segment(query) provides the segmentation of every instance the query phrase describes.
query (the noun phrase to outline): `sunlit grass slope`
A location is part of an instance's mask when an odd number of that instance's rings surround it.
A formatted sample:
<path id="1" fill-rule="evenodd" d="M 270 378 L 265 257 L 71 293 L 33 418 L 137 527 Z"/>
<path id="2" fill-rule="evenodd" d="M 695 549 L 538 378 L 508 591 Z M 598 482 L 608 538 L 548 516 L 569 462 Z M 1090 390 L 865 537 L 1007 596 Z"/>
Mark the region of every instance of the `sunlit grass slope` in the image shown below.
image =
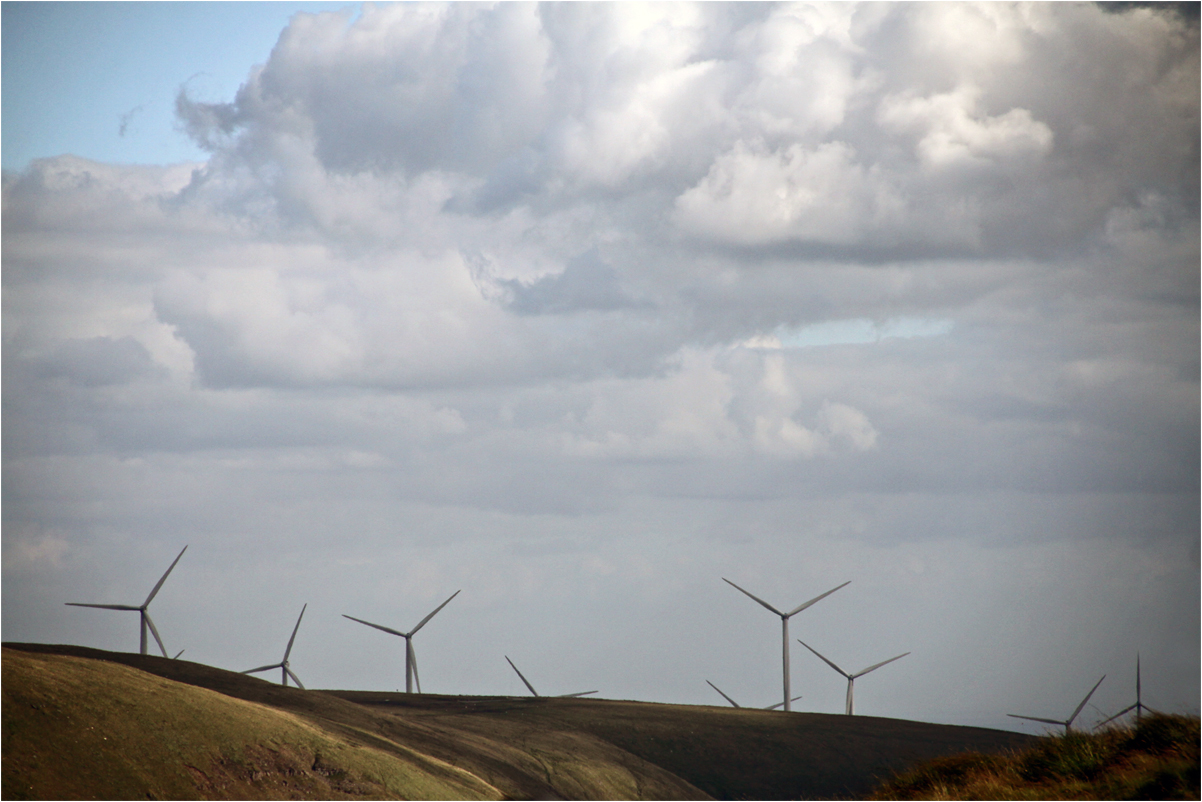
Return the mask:
<path id="1" fill-rule="evenodd" d="M 918 799 L 931 800 L 970 799 L 1022 800 L 1077 799 L 1199 799 L 1199 718 L 1155 715 L 1145 718 L 1138 727 L 1110 729 L 1096 734 L 1082 733 L 1044 737 L 1029 748 L 1006 755 L 967 754 L 938 759 L 904 773 L 881 788 L 873 798 L 888 800 Z"/>
<path id="2" fill-rule="evenodd" d="M 260 679 L 181 660 L 55 645 L 7 644 L 3 650 L 3 798 L 382 798 L 705 799 L 707 794 L 657 766 L 588 733 L 541 729 L 506 715 L 511 709 L 542 700 L 415 696 L 433 709 L 428 716 L 362 705 L 327 692 L 284 687 Z M 486 723 L 478 728 L 460 726 L 443 715 L 447 704 Z"/>
<path id="3" fill-rule="evenodd" d="M 3 650 L 3 782 L 0 791 L 5 799 L 56 798 L 297 798 L 338 799 L 356 797 L 440 799 L 497 799 L 499 791 L 468 773 L 418 753 L 386 753 L 323 730 L 291 713 L 173 681 L 113 663 L 60 655 L 42 655 Z"/>

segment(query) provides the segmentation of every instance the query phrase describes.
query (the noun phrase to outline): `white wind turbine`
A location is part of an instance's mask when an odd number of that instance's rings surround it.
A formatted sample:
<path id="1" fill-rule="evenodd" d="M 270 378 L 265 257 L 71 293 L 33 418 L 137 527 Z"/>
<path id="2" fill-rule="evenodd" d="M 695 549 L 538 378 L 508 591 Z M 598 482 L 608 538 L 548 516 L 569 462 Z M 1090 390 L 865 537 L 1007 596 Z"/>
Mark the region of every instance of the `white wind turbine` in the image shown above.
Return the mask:
<path id="1" fill-rule="evenodd" d="M 910 651 L 873 665 L 853 674 L 849 674 L 843 670 L 831 661 L 803 642 L 799 640 L 800 643 L 848 680 L 846 700 L 846 715 L 854 715 L 853 692 L 855 679 L 910 654 Z"/>
<path id="2" fill-rule="evenodd" d="M 541 695 L 537 692 L 512 661 L 506 656 L 504 657 L 522 681 L 530 691 L 533 696 L 538 697 Z M 573 698 L 580 697 L 597 693 L 597 690 L 559 695 L 554 698 Z"/>
<path id="3" fill-rule="evenodd" d="M 1028 720 L 1051 724 L 1064 725 L 1066 736 L 1071 730 L 1071 725 L 1073 721 L 1085 706 L 1089 699 L 1105 678 L 1104 674 L 1081 702 L 1067 720 L 1056 720 L 1012 714 L 1007 714 L 1008 716 Z"/>
<path id="4" fill-rule="evenodd" d="M 706 679 L 706 682 L 735 708 L 741 708 L 741 706 L 710 681 Z M 783 706 L 783 702 L 762 708 L 766 710 L 775 710 Z M 791 701 L 797 701 L 803 697 L 799 695 L 791 699 Z"/>
<path id="5" fill-rule="evenodd" d="M 412 643 L 412 638 L 427 622 L 453 599 L 461 591 L 457 590 L 455 593 L 424 618 L 409 632 L 402 632 L 347 615 L 343 614 L 346 618 L 391 634 L 404 638 L 406 642 L 406 659 L 405 663 L 406 693 L 412 693 L 416 682 L 418 694 L 421 692 L 415 653 Z"/>
<path id="6" fill-rule="evenodd" d="M 127 611 L 138 611 L 140 615 L 140 654 L 147 655 L 147 629 L 148 626 L 164 657 L 168 656 L 160 636 L 147 611 L 148 606 L 159 591 L 166 579 L 186 550 L 187 544 L 167 569 L 141 606 L 81 603 L 65 603 L 69 606 L 75 606 Z"/>
<path id="7" fill-rule="evenodd" d="M 290 669 L 289 656 L 302 618 L 307 607 L 307 602 L 303 607 L 287 645 L 283 659 L 278 663 L 259 667 L 241 672 L 245 674 L 257 673 L 277 668 L 281 669 L 281 684 L 287 687 L 289 676 L 293 679 L 298 687 L 303 690 L 304 686 L 299 679 Z"/>
<path id="8" fill-rule="evenodd" d="M 1137 695 L 1136 702 L 1098 724 L 1095 728 L 1100 727 L 1124 715 L 1132 710 L 1136 710 L 1136 719 L 1138 724 L 1142 717 L 1142 711 L 1156 712 L 1147 706 L 1142 704 L 1140 668 L 1139 656 L 1137 652 L 1137 668 L 1136 687 Z"/>
<path id="9" fill-rule="evenodd" d="M 790 681 L 789 658 L 788 623 L 791 617 L 850 583 L 850 580 L 800 605 L 787 613 L 782 612 L 766 602 L 750 593 L 729 580 L 724 578 L 722 579 L 734 587 L 780 617 L 782 622 L 783 685 L 783 708 L 785 712 L 790 712 Z"/>

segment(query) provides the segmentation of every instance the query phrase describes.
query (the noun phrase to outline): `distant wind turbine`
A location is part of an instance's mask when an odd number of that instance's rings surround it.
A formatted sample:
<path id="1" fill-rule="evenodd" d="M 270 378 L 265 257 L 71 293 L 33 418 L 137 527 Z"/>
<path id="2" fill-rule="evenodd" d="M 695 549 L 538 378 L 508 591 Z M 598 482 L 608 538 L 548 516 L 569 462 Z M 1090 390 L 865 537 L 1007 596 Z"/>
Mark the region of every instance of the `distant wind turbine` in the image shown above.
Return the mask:
<path id="1" fill-rule="evenodd" d="M 1137 668 L 1136 687 L 1137 695 L 1136 702 L 1098 724 L 1095 728 L 1103 726 L 1133 710 L 1136 710 L 1136 718 L 1137 724 L 1140 723 L 1142 711 L 1156 712 L 1147 706 L 1142 704 L 1141 689 L 1140 666 L 1139 656 L 1137 652 Z"/>
<path id="2" fill-rule="evenodd" d="M 457 590 L 455 593 L 424 618 L 410 631 L 406 633 L 344 614 L 343 617 L 394 635 L 404 638 L 406 642 L 406 660 L 405 665 L 406 693 L 412 693 L 416 682 L 418 694 L 421 692 L 415 653 L 412 643 L 412 637 L 436 614 L 462 591 Z"/>
<path id="3" fill-rule="evenodd" d="M 741 708 L 741 706 L 710 681 L 706 679 L 706 682 L 735 708 Z M 770 710 L 775 710 L 782 707 L 783 702 L 781 702 L 761 709 Z M 803 697 L 799 695 L 791 699 L 792 702 L 800 699 Z"/>
<path id="4" fill-rule="evenodd" d="M 540 695 L 533 687 L 512 661 L 506 656 L 504 657 L 522 681 L 530 691 L 533 696 L 539 697 Z M 559 695 L 554 698 L 575 698 L 597 693 L 598 691 L 594 690 L 592 691 L 582 692 Z"/>
<path id="5" fill-rule="evenodd" d="M 873 665 L 854 674 L 849 674 L 843 670 L 831 661 L 803 642 L 799 640 L 800 643 L 848 680 L 846 700 L 846 715 L 854 715 L 854 701 L 853 696 L 854 680 L 885 665 L 910 654 L 910 651 Z"/>
<path id="6" fill-rule="evenodd" d="M 186 649 L 182 649 L 171 659 L 178 659 Z"/>
<path id="7" fill-rule="evenodd" d="M 1066 736 L 1071 730 L 1071 724 L 1085 706 L 1089 699 L 1105 678 L 1104 674 L 1081 702 L 1067 720 L 1056 720 L 1012 714 L 1007 714 L 1008 716 L 1033 721 L 1064 726 Z"/>
<path id="8" fill-rule="evenodd" d="M 786 614 L 727 579 L 723 578 L 723 580 L 780 617 L 782 622 L 783 687 L 783 707 L 785 712 L 790 712 L 790 684 L 788 622 L 791 617 L 850 583 L 850 580 L 806 602 Z"/>
<path id="9" fill-rule="evenodd" d="M 127 611 L 138 611 L 140 615 L 140 654 L 147 655 L 147 628 L 149 628 L 164 657 L 168 656 L 160 636 L 147 611 L 148 606 L 160 589 L 188 546 L 186 544 L 167 570 L 162 576 L 141 606 L 80 603 L 65 603 L 69 606 L 75 606 Z"/>
<path id="10" fill-rule="evenodd" d="M 283 659 L 278 663 L 259 667 L 241 672 L 245 674 L 257 673 L 277 668 L 281 669 L 281 684 L 287 687 L 289 676 L 293 679 L 298 687 L 303 690 L 304 686 L 296 675 L 290 670 L 289 655 L 302 619 L 307 606 L 307 602 L 303 607 L 287 645 Z"/>

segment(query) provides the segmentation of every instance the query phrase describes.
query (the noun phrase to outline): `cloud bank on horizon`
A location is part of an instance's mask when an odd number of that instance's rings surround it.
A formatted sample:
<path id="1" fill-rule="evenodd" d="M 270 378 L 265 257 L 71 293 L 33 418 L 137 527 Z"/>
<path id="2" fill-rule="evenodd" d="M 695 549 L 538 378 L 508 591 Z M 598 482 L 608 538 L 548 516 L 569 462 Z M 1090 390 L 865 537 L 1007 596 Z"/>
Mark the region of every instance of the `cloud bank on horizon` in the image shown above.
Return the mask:
<path id="1" fill-rule="evenodd" d="M 134 167 L 57 156 L 4 176 L 4 638 L 67 641 L 118 649 L 128 622 L 62 608 L 62 601 L 125 601 L 184 542 L 195 544 L 156 604 L 165 640 L 196 658 L 237 670 L 309 601 L 310 655 L 301 632 L 292 661 L 310 686 L 392 687 L 390 647 L 337 623 L 343 612 L 402 627 L 455 588 L 466 588 L 418 643 L 431 692 L 520 692 L 498 661 L 504 647 L 552 686 L 590 682 L 608 696 L 711 703 L 706 678 L 755 704 L 780 695 L 771 621 L 719 582 L 720 574 L 785 607 L 852 578 L 794 627 L 832 660 L 863 664 L 909 648 L 914 655 L 864 688 L 863 712 L 1010 727 L 1003 713 L 1059 709 L 1102 673 L 1124 671 L 1137 649 L 1161 671 L 1160 705 L 1197 710 L 1199 694 L 1199 25 L 1168 8 L 1068 4 L 538 5 L 364 5 L 359 13 L 298 14 L 228 103 L 176 98 L 179 125 L 210 155 L 205 163 Z M 840 684 L 795 654 L 797 708 L 838 712 Z M 1119 679 L 1094 702 L 1128 705 Z"/>

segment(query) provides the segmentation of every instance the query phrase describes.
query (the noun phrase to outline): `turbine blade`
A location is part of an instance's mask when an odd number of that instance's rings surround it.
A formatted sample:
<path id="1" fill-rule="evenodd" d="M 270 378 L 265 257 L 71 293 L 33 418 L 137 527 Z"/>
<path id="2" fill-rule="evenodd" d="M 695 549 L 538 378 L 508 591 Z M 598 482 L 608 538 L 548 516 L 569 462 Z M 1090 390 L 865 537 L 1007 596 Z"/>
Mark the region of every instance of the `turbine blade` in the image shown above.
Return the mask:
<path id="1" fill-rule="evenodd" d="M 518 675 L 534 697 L 540 696 L 537 692 L 512 661 L 506 656 L 504 657 Z"/>
<path id="2" fill-rule="evenodd" d="M 735 708 L 741 707 L 732 699 L 722 691 L 718 687 L 708 680 L 705 681 Z M 783 702 L 778 704 L 778 706 L 783 705 Z"/>
<path id="3" fill-rule="evenodd" d="M 416 627 L 407 634 L 411 636 L 421 629 L 425 624 L 454 598 L 462 590 L 459 590 L 436 608 L 424 618 L 419 623 Z"/>
<path id="4" fill-rule="evenodd" d="M 377 629 L 392 634 L 403 637 L 407 637 L 406 634 L 393 629 L 344 614 L 343 617 Z"/>
<path id="5" fill-rule="evenodd" d="M 763 708 L 763 709 L 768 710 L 776 710 L 782 708 L 784 703 L 782 702 Z M 789 701 L 795 701 L 799 700 L 803 697 L 799 695 L 800 696 L 794 697 Z"/>
<path id="6" fill-rule="evenodd" d="M 139 611 L 143 608 L 129 605 L 94 604 L 86 603 L 64 603 L 68 606 L 76 606 L 93 608 L 119 610 L 124 611 Z"/>
<path id="7" fill-rule="evenodd" d="M 598 691 L 595 690 L 591 691 L 575 693 L 559 695 L 559 696 L 555 698 L 577 698 L 593 694 L 598 693 Z"/>
<path id="8" fill-rule="evenodd" d="M 283 664 L 272 664 L 240 672 L 244 674 L 256 673 L 277 668 L 281 668 Z"/>
<path id="9" fill-rule="evenodd" d="M 294 672 L 293 672 L 288 668 L 284 668 L 288 676 L 292 678 L 292 679 L 300 689 L 304 690 L 304 686 Z"/>
<path id="10" fill-rule="evenodd" d="M 1141 699 L 1141 688 L 1140 665 L 1140 659 L 1138 651 L 1137 654 L 1137 705 Z"/>
<path id="11" fill-rule="evenodd" d="M 160 579 L 148 596 L 142 606 L 144 609 L 151 601 L 160 590 L 166 579 L 180 559 L 188 546 L 186 545 L 177 556 L 170 566 Z"/>
<path id="12" fill-rule="evenodd" d="M 142 616 L 148 624 L 152 634 L 161 651 L 163 657 L 168 657 L 165 647 L 157 630 L 152 620 L 147 611 L 144 609 L 140 611 Z"/>
<path id="13" fill-rule="evenodd" d="M 854 675 L 850 678 L 857 678 L 877 669 L 887 664 L 910 654 L 910 651 L 869 667 Z"/>
<path id="14" fill-rule="evenodd" d="M 729 580 L 724 578 L 722 579 L 724 581 L 776 614 L 785 617 L 785 614 L 766 602 L 750 593 Z"/>
<path id="15" fill-rule="evenodd" d="M 823 656 L 811 647 L 798 639 L 798 642 L 817 656 L 844 677 L 850 680 L 853 678 L 831 661 Z"/>
<path id="16" fill-rule="evenodd" d="M 1105 674 L 1093 687 L 1067 720 L 1066 727 L 1074 720 L 1084 707 L 1092 695 L 1105 678 Z"/>
<path id="17" fill-rule="evenodd" d="M 786 614 L 786 617 L 790 617 L 828 596 L 850 583 L 850 580 L 800 605 L 790 612 Z"/>
<path id="18" fill-rule="evenodd" d="M 1095 728 L 1100 727 L 1124 715 L 1137 707 L 1137 704 L 1133 704 L 1099 723 Z"/>
<path id="19" fill-rule="evenodd" d="M 1023 719 L 1062 726 L 1066 726 L 1066 722 L 1062 721 L 1020 715 L 1014 714 L 1007 714 L 1008 716 Z"/>
<path id="20" fill-rule="evenodd" d="M 298 630 L 305 611 L 307 608 L 307 603 L 302 607 L 302 611 L 297 621 L 286 648 L 285 654 L 282 662 L 285 663 L 287 662 Z"/>
<path id="21" fill-rule="evenodd" d="M 416 658 L 416 654 L 413 646 L 411 638 L 407 638 L 406 641 L 408 654 L 411 661 L 413 673 L 414 681 L 417 688 L 417 692 L 421 694 L 420 679 L 418 672 L 418 666 Z"/>
<path id="22" fill-rule="evenodd" d="M 182 649 L 171 659 L 178 659 L 186 649 Z"/>

